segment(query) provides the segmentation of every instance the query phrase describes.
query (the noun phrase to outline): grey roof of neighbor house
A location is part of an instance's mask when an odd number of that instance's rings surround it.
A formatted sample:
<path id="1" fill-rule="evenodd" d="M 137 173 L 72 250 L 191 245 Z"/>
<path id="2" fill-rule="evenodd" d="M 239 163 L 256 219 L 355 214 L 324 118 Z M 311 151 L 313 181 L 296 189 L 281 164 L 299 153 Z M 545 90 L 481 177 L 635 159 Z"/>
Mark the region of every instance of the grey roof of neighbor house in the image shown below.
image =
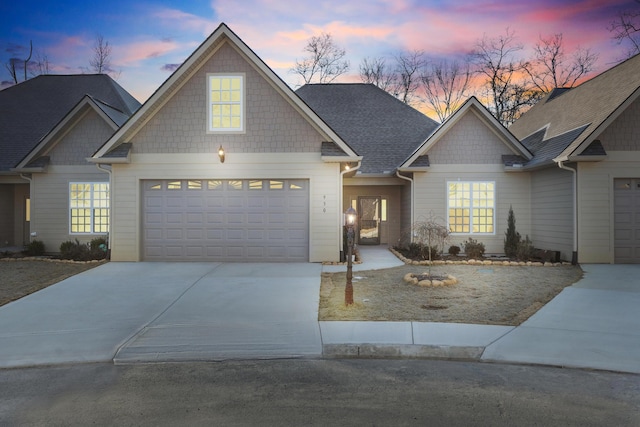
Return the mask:
<path id="1" fill-rule="evenodd" d="M 119 126 L 140 107 L 140 103 L 109 76 L 101 74 L 92 75 L 42 75 L 0 91 L 0 173 L 7 172 L 18 164 L 81 100 L 86 95 L 91 96 L 105 113 Z"/>
<path id="2" fill-rule="evenodd" d="M 563 88 L 552 92 L 545 98 L 540 101 L 510 126 L 509 130 L 527 146 L 536 156 L 526 167 L 550 163 L 555 159 L 566 159 L 571 155 L 584 143 L 588 143 L 590 152 L 582 152 L 582 155 L 603 154 L 602 147 L 593 146 L 593 141 L 609 122 L 613 118 L 618 114 L 625 103 L 637 99 L 640 94 L 640 55 L 636 55 L 572 89 Z"/>
<path id="3" fill-rule="evenodd" d="M 308 84 L 295 91 L 340 137 L 360 155 L 364 156 L 360 170 L 364 174 L 379 174 L 392 172 L 440 125 L 422 113 L 405 104 L 386 92 L 372 84 Z"/>

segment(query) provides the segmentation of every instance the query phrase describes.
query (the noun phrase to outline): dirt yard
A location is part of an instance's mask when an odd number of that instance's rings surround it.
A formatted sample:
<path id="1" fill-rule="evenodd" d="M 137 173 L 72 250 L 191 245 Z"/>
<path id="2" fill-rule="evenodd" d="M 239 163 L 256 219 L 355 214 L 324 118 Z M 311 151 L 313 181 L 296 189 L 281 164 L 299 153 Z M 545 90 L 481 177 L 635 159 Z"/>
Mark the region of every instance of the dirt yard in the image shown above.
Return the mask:
<path id="1" fill-rule="evenodd" d="M 426 272 L 428 267 L 407 265 L 389 269 L 358 272 L 353 273 L 354 305 L 347 308 L 344 303 L 344 292 L 347 273 L 322 273 L 319 315 L 319 320 L 415 321 L 503 325 L 519 325 L 541 308 L 567 286 L 571 285 L 582 277 L 582 270 L 576 266 L 541 267 L 537 266 L 503 266 L 457 265 L 435 266 L 431 268 L 431 275 L 454 275 L 459 283 L 446 287 L 422 287 L 405 282 L 403 278 L 406 273 L 420 274 Z"/>
<path id="2" fill-rule="evenodd" d="M 51 262 L 39 260 L 28 260 L 8 261 L 0 260 L 0 306 L 23 297 L 79 273 L 93 268 L 104 263 L 104 261 L 99 263 L 73 263 Z"/>

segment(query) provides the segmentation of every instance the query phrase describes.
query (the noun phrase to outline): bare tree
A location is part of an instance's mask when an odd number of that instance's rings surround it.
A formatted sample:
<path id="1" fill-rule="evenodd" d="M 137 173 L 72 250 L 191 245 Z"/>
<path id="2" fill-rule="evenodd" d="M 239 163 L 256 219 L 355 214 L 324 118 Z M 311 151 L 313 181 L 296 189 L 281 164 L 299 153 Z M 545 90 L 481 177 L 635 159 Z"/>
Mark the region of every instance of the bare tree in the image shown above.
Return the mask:
<path id="1" fill-rule="evenodd" d="M 30 71 L 31 71 L 32 76 L 43 75 L 50 74 L 51 70 L 50 63 L 47 54 L 41 50 L 37 50 L 35 54 L 35 62 Z"/>
<path id="2" fill-rule="evenodd" d="M 421 83 L 420 77 L 427 63 L 424 52 L 419 50 L 403 52 L 394 55 L 396 66 L 395 71 L 396 77 L 393 89 L 393 94 L 399 99 L 406 104 L 412 104 L 415 102 Z"/>
<path id="3" fill-rule="evenodd" d="M 112 48 L 108 41 L 106 41 L 102 35 L 97 34 L 93 48 L 93 55 L 89 62 L 92 71 L 98 74 L 109 73 L 111 71 L 111 58 Z"/>
<path id="4" fill-rule="evenodd" d="M 30 43 L 29 54 L 27 58 L 23 60 L 15 57 L 9 59 L 9 62 L 5 64 L 5 68 L 6 68 L 15 84 L 19 83 L 18 78 L 18 64 L 21 64 L 21 66 L 24 71 L 24 78 L 23 82 L 27 80 L 27 71 L 29 67 L 29 63 L 31 59 L 33 52 L 33 45 L 31 40 Z"/>
<path id="5" fill-rule="evenodd" d="M 575 86 L 579 79 L 592 71 L 599 55 L 587 49 L 578 48 L 574 53 L 571 58 L 567 58 L 563 44 L 563 35 L 560 33 L 546 38 L 540 37 L 540 41 L 536 45 L 534 49 L 535 59 L 526 67 L 526 71 L 536 89 L 545 94 L 551 92 L 554 88 L 571 87 Z"/>
<path id="6" fill-rule="evenodd" d="M 506 126 L 512 123 L 527 109 L 539 99 L 539 92 L 534 90 L 522 76 L 526 74 L 527 63 L 516 56 L 524 47 L 516 42 L 515 33 L 507 28 L 505 34 L 494 38 L 489 38 L 485 35 L 477 43 L 472 56 L 476 68 L 475 72 L 485 79 L 481 88 L 481 96 L 488 104 L 488 108 L 491 112 L 502 124 Z"/>
<path id="7" fill-rule="evenodd" d="M 303 79 L 305 84 L 312 83 L 329 83 L 348 71 L 350 65 L 349 61 L 345 59 L 346 51 L 342 48 L 335 44 L 331 34 L 321 32 L 320 36 L 313 36 L 308 42 L 304 49 L 309 55 L 301 60 L 296 60 L 294 67 L 290 70 L 292 73 L 300 75 Z"/>
<path id="8" fill-rule="evenodd" d="M 424 100 L 433 110 L 437 115 L 439 120 L 443 122 L 459 108 L 464 102 L 467 96 L 471 74 L 470 65 L 468 61 L 463 62 L 442 60 L 443 61 L 430 63 L 421 76 L 421 80 L 424 94 Z"/>
<path id="9" fill-rule="evenodd" d="M 638 9 L 621 12 L 615 20 L 611 21 L 609 26 L 606 28 L 613 34 L 612 38 L 618 42 L 618 44 L 626 43 L 628 46 L 626 56 L 628 58 L 640 53 L 640 0 L 634 0 L 638 5 Z"/>
<path id="10" fill-rule="evenodd" d="M 385 58 L 381 57 L 375 58 L 364 58 L 360 65 L 360 77 L 362 82 L 373 84 L 386 91 L 391 91 L 395 83 L 395 73 L 387 66 Z"/>

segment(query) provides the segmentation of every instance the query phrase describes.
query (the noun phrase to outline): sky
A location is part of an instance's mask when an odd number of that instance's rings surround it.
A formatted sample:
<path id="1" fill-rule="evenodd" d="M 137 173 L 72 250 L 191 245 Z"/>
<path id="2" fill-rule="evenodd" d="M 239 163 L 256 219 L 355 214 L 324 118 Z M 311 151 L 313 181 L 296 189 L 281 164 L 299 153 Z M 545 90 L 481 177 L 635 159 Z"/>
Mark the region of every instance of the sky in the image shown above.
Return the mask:
<path id="1" fill-rule="evenodd" d="M 423 50 L 429 58 L 458 58 L 469 52 L 480 38 L 504 35 L 507 28 L 515 33 L 517 41 L 525 46 L 524 55 L 529 54 L 540 37 L 561 33 L 568 53 L 579 47 L 588 48 L 599 54 L 597 73 L 608 69 L 625 56 L 625 48 L 614 41 L 606 27 L 623 10 L 637 10 L 639 4 L 632 0 L 384 0 L 194 0 L 141 0 L 79 1 L 65 0 L 47 1 L 17 0 L 0 3 L 0 88 L 7 87 L 10 77 L 5 67 L 11 57 L 26 58 L 31 40 L 35 52 L 47 56 L 52 74 L 75 74 L 88 72 L 92 50 L 98 33 L 112 46 L 111 64 L 116 81 L 143 103 L 170 75 L 223 21 L 286 82 L 295 89 L 301 82 L 290 70 L 296 60 L 304 57 L 303 49 L 309 38 L 322 32 L 330 33 L 337 44 L 345 49 L 351 64 L 350 72 L 337 80 L 344 82 L 359 81 L 358 66 L 363 58 L 388 57 L 400 51 Z"/>

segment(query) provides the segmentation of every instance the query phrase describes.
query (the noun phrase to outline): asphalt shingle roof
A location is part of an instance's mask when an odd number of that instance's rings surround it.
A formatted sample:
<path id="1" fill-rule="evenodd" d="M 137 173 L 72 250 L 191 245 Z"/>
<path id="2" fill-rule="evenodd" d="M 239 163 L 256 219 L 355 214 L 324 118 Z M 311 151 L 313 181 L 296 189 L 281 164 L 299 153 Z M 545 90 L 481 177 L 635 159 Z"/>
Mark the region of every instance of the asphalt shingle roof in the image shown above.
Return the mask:
<path id="1" fill-rule="evenodd" d="M 437 127 L 438 123 L 372 84 L 308 84 L 295 91 L 339 136 L 363 158 L 360 170 L 363 174 L 376 174 L 394 171 Z"/>
<path id="2" fill-rule="evenodd" d="M 138 101 L 107 75 L 42 75 L 0 91 L 0 173 L 7 172 L 18 164 L 69 112 L 87 94 L 97 100 L 102 108 L 119 126 L 141 105 Z"/>
<path id="3" fill-rule="evenodd" d="M 596 130 L 628 100 L 638 96 L 640 89 L 640 53 L 574 88 L 569 90 L 561 89 L 554 91 L 521 116 L 509 129 L 520 140 L 527 139 L 546 127 L 547 142 L 559 137 L 563 141 L 555 140 L 555 147 L 548 151 L 555 151 L 560 145 L 566 144 L 554 157 L 568 157 L 584 142 L 589 138 L 597 137 Z M 568 140 L 569 136 L 573 136 L 573 140 Z"/>

